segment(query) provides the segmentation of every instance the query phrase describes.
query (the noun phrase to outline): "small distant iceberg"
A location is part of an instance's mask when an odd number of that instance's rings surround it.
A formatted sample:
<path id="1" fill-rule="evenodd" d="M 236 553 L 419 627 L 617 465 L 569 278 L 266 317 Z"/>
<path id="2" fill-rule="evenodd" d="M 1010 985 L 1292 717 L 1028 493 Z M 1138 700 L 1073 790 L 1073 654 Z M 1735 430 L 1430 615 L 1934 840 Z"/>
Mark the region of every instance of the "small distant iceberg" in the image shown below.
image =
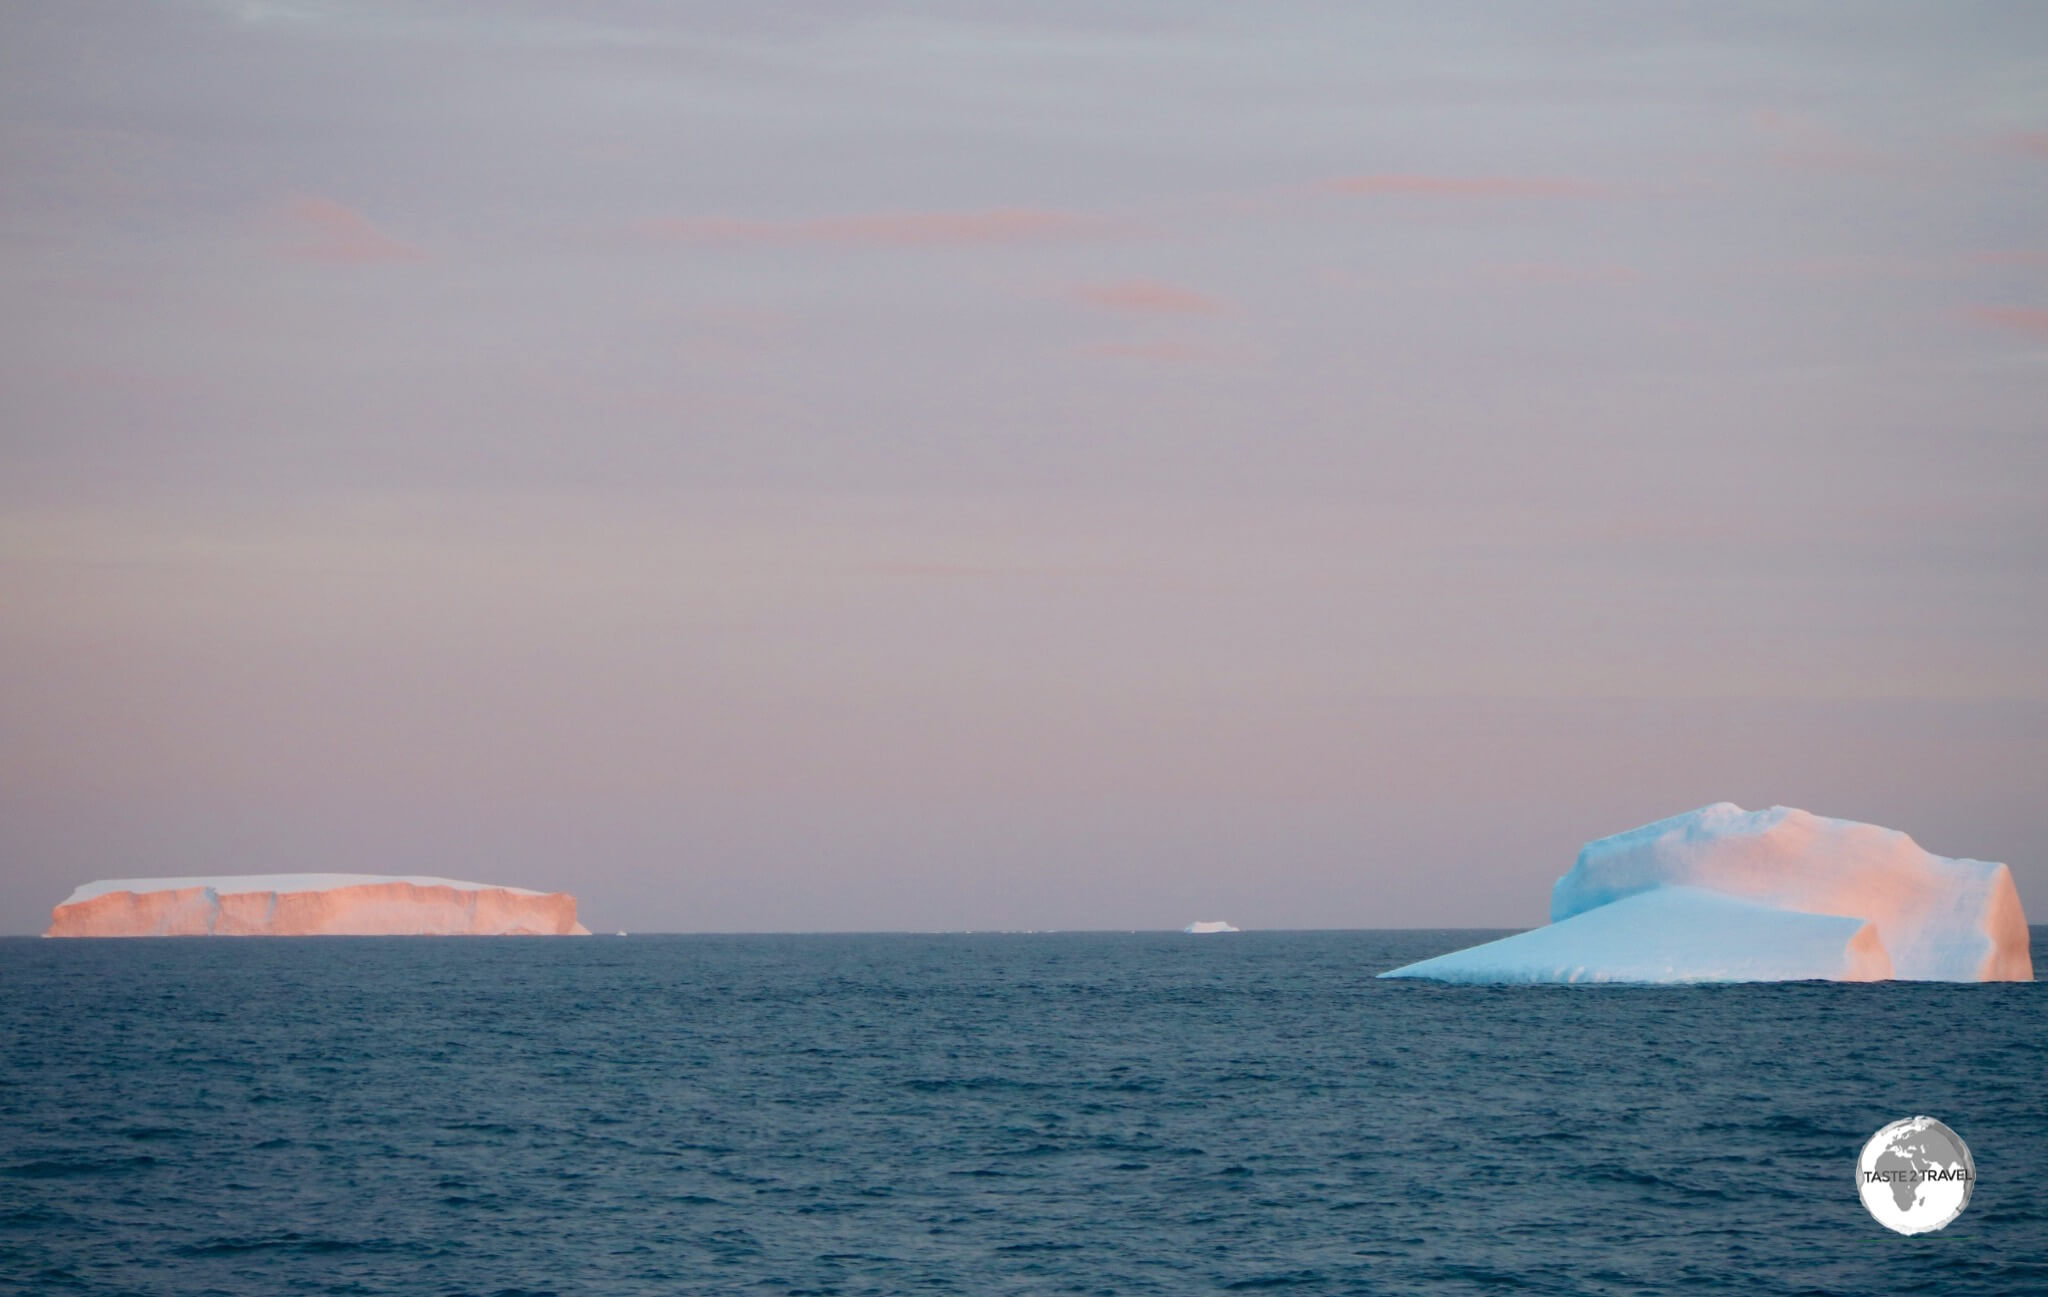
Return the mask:
<path id="1" fill-rule="evenodd" d="M 1214 921 L 1196 921 L 1189 924 L 1182 930 L 1184 933 L 1200 935 L 1226 933 L 1238 933 L 1240 929 L 1226 921 L 1218 920 Z"/>
<path id="2" fill-rule="evenodd" d="M 1395 969 L 1379 976 L 1469 983 L 1871 981 L 2032 981 L 2026 916 L 2006 864 L 1934 856 L 1902 832 L 1780 806 L 1752 813 L 1730 803 L 1720 803 L 1588 843 L 1553 889 L 1550 925 Z"/>

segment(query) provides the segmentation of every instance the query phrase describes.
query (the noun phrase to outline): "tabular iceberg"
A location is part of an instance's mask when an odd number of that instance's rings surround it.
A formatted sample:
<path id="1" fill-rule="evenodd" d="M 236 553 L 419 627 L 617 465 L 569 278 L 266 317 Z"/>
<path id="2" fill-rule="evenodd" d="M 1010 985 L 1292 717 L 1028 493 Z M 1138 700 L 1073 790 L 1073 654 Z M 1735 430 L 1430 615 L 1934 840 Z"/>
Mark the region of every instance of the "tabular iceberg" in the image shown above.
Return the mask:
<path id="1" fill-rule="evenodd" d="M 48 937 L 387 935 L 590 935 L 577 920 L 575 896 L 435 877 L 334 874 L 285 874 L 97 881 L 79 887 L 53 911 Z"/>
<path id="2" fill-rule="evenodd" d="M 1805 980 L 2029 981 L 2032 975 L 2026 919 L 2006 864 L 1934 856 L 1897 831 L 1781 807 L 1755 812 L 1722 802 L 1590 843 L 1553 889 L 1550 926 L 1389 971 L 1380 976 L 1466 982 L 1719 982 Z"/>

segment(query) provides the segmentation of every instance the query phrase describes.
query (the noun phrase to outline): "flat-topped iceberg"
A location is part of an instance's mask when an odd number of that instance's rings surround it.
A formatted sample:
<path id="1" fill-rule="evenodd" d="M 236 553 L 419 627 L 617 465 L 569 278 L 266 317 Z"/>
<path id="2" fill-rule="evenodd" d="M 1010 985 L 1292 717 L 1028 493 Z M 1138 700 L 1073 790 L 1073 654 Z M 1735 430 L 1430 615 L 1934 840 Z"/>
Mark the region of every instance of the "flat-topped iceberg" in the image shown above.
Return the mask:
<path id="1" fill-rule="evenodd" d="M 436 877 L 345 874 L 254 875 L 102 880 L 84 884 L 53 910 L 50 937 L 390 935 L 589 935 L 577 920 L 575 896 Z"/>
<path id="2" fill-rule="evenodd" d="M 1203 935 L 1240 932 L 1237 927 L 1224 920 L 1215 921 L 1193 921 L 1181 930 L 1187 934 Z"/>
<path id="3" fill-rule="evenodd" d="M 2032 981 L 2027 922 L 2006 864 L 1933 856 L 1902 832 L 1781 807 L 1755 812 L 1720 803 L 1589 843 L 1552 891 L 1551 925 L 1393 970 L 1382 977 L 1492 983 L 1573 982 L 1734 982 L 1820 979 L 1824 980 Z"/>

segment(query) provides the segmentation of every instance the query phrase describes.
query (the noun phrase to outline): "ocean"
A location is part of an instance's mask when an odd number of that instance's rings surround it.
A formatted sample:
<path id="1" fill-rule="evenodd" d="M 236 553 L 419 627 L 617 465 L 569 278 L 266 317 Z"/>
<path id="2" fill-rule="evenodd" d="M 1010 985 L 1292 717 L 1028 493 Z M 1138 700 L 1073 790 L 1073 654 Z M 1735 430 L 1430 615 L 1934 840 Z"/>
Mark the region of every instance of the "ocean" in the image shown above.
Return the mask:
<path id="1" fill-rule="evenodd" d="M 660 936 L 529 939 L 0 940 L 0 1288 L 34 1294 L 338 1294 L 1448 1293 L 2019 1294 L 2048 1288 L 2048 984 L 1482 988 L 1374 980 L 1374 973 L 1497 933 L 1347 930 L 1343 933 Z M 1857 1150 L 1884 1123 L 1925 1112 L 1969 1142 L 1979 1178 L 1968 1210 L 1942 1233 L 1890 1235 L 1860 1206 L 1852 1173 Z"/>

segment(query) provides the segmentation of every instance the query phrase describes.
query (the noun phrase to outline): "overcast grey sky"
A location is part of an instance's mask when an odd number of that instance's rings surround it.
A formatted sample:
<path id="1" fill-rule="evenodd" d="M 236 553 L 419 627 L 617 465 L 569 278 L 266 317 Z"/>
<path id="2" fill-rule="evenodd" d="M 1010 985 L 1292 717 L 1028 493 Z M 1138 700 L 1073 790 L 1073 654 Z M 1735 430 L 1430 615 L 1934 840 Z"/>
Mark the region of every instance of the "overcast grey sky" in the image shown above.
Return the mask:
<path id="1" fill-rule="evenodd" d="M 2048 913 L 2048 8 L 2021 4 L 430 3 L 49 1 L 0 11 L 0 931 L 33 932 L 74 884 L 96 877 L 308 869 L 436 873 L 578 892 L 591 926 L 650 930 L 1049 927 L 1530 925 L 1581 840 L 1724 798 L 1903 827 L 1932 850 L 2009 861 L 2036 920 Z"/>

